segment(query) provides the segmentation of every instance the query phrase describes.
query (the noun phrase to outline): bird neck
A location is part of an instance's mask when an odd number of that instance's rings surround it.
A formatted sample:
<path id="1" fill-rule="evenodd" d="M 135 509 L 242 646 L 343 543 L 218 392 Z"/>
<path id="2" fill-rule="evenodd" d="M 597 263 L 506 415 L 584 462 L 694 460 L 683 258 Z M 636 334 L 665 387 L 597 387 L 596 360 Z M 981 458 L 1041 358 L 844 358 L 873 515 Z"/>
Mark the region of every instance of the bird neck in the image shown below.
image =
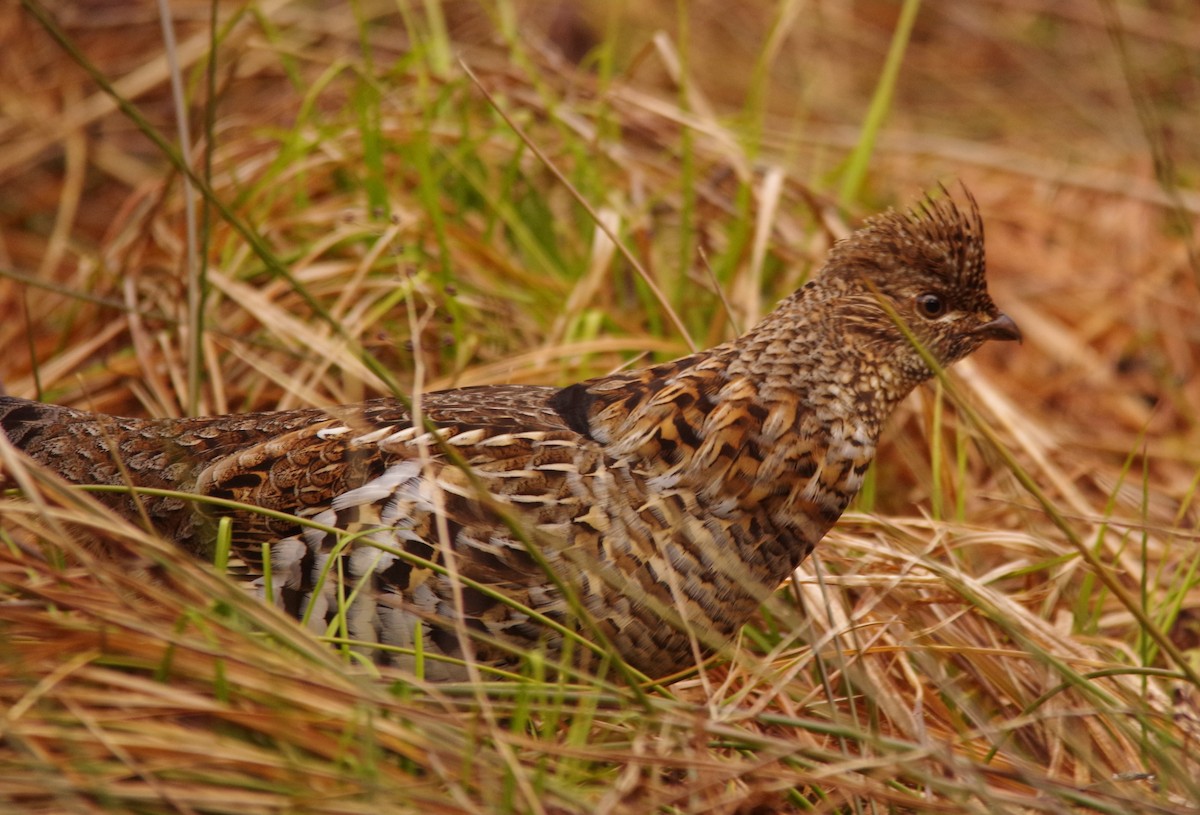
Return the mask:
<path id="1" fill-rule="evenodd" d="M 776 402 L 789 393 L 803 412 L 868 427 L 873 438 L 887 418 L 914 387 L 917 381 L 894 363 L 911 355 L 905 339 L 879 309 L 873 293 L 848 289 L 846 285 L 820 285 L 823 280 L 798 290 L 751 330 L 711 352 L 732 378 L 742 376 L 756 381 L 762 402 Z M 859 319 L 845 319 L 848 312 Z"/>
<path id="2" fill-rule="evenodd" d="M 613 459 L 628 462 L 661 490 L 677 488 L 696 495 L 708 511 L 721 518 L 752 513 L 780 528 L 788 526 L 803 540 L 815 541 L 830 527 L 857 491 L 874 453 L 881 424 L 909 390 L 845 335 L 806 297 L 794 296 L 746 335 L 710 350 L 656 366 L 584 382 L 560 392 L 553 403 L 572 426 L 603 445 Z"/>

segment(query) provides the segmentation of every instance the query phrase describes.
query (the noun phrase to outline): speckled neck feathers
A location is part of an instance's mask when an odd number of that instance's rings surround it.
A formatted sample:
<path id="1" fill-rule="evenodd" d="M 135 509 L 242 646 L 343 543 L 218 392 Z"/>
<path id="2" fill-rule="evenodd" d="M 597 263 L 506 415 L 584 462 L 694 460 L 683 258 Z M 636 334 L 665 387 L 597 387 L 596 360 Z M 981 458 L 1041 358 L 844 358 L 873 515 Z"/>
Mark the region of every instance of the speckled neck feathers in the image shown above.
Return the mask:
<path id="1" fill-rule="evenodd" d="M 599 378 L 561 390 L 550 402 L 575 429 L 603 445 L 612 456 L 636 462 L 656 488 L 685 489 L 696 494 L 712 514 L 726 519 L 758 511 L 777 528 L 791 530 L 802 540 L 814 544 L 838 516 L 856 491 L 874 453 L 880 425 L 902 394 L 896 388 L 886 395 L 868 383 L 880 379 L 866 358 L 845 353 L 836 321 L 825 319 L 827 305 L 818 286 L 811 286 L 791 298 L 752 331 L 737 340 L 682 359 L 638 371 Z M 808 553 L 807 543 L 795 550 L 795 563 Z"/>

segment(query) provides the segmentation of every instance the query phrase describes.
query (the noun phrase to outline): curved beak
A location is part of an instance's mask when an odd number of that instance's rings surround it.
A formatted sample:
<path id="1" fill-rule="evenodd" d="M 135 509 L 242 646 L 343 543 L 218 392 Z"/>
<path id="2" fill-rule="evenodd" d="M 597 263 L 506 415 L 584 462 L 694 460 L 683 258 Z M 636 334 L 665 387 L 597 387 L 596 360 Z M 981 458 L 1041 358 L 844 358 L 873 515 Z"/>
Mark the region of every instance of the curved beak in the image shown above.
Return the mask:
<path id="1" fill-rule="evenodd" d="M 1008 316 L 1001 313 L 998 317 L 976 328 L 975 333 L 986 340 L 1014 341 L 1021 342 L 1023 338 L 1022 334 L 1016 323 Z"/>

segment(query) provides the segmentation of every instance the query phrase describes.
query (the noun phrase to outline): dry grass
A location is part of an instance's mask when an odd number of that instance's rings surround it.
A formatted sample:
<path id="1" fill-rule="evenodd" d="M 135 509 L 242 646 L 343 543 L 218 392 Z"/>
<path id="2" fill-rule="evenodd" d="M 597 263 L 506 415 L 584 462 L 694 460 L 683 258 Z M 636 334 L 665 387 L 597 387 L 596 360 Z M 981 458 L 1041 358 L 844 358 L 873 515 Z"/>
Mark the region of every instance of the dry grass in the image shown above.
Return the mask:
<path id="1" fill-rule="evenodd" d="M 910 199 L 937 180 L 963 179 L 980 201 L 988 224 L 992 293 L 1027 334 L 1024 346 L 986 349 L 943 385 L 921 389 L 892 422 L 871 489 L 726 658 L 647 697 L 618 686 L 531 681 L 443 687 L 363 671 L 215 574 L 3 455 L 24 490 L 0 507 L 0 806 L 23 812 L 763 812 L 825 810 L 1182 812 L 1200 809 L 1197 696 L 1200 437 L 1200 269 L 1192 226 L 1200 213 L 1200 30 L 1188 2 L 925 2 L 862 193 L 844 204 L 856 215 Z M 8 392 L 120 413 L 160 415 L 346 402 L 389 390 L 500 382 L 565 383 L 651 354 L 663 358 L 729 337 L 797 285 L 847 224 L 835 200 L 895 24 L 894 4 L 688 4 L 341 4 L 221 4 L 216 117 L 206 121 L 207 3 L 173 2 L 197 173 L 213 191 L 198 263 L 189 262 L 181 176 L 34 17 L 32 3 L 0 21 L 0 347 Z M 151 126 L 177 139 L 165 47 L 152 3 L 47 3 L 71 40 Z M 596 216 L 622 239 L 663 298 L 596 228 Z M 201 326 L 186 307 L 189 278 L 206 295 Z M 580 204 L 530 146 L 542 152 L 593 209 Z M 483 88 L 529 137 L 526 143 L 486 100 Z"/>

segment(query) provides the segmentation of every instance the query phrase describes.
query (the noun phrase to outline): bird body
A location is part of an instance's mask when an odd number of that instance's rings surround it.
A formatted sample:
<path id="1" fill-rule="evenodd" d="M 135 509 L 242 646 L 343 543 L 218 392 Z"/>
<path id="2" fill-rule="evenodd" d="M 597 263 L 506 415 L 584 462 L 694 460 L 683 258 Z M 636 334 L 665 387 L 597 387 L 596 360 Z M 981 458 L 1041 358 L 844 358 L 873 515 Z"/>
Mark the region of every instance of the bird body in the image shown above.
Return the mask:
<path id="1" fill-rule="evenodd" d="M 746 334 L 720 346 L 665 363 L 563 387 L 497 385 L 420 394 L 414 404 L 383 398 L 352 406 L 186 419 L 120 419 L 14 398 L 0 398 L 0 425 L 13 444 L 75 484 L 142 485 L 249 504 L 240 510 L 173 497 L 109 498 L 125 514 L 145 513 L 160 532 L 199 556 L 208 555 L 216 517 L 231 517 L 235 551 L 253 572 L 261 569 L 263 544 L 269 549 L 272 600 L 320 631 L 341 624 L 350 639 L 380 643 L 394 664 L 414 666 L 412 651 L 499 666 L 514 666 L 532 648 L 556 658 L 572 628 L 588 640 L 607 639 L 628 664 L 653 677 L 679 671 L 730 638 L 824 536 L 859 489 L 888 414 L 932 370 L 896 320 L 941 364 L 951 364 L 989 339 L 1019 339 L 1017 327 L 991 304 L 984 281 L 982 224 L 974 205 L 965 213 L 946 196 L 910 213 L 886 213 L 834 247 L 823 271 Z M 461 677 L 462 665 L 452 660 L 424 665 L 430 679 Z M 285 513 L 285 520 L 254 512 L 252 506 Z"/>

